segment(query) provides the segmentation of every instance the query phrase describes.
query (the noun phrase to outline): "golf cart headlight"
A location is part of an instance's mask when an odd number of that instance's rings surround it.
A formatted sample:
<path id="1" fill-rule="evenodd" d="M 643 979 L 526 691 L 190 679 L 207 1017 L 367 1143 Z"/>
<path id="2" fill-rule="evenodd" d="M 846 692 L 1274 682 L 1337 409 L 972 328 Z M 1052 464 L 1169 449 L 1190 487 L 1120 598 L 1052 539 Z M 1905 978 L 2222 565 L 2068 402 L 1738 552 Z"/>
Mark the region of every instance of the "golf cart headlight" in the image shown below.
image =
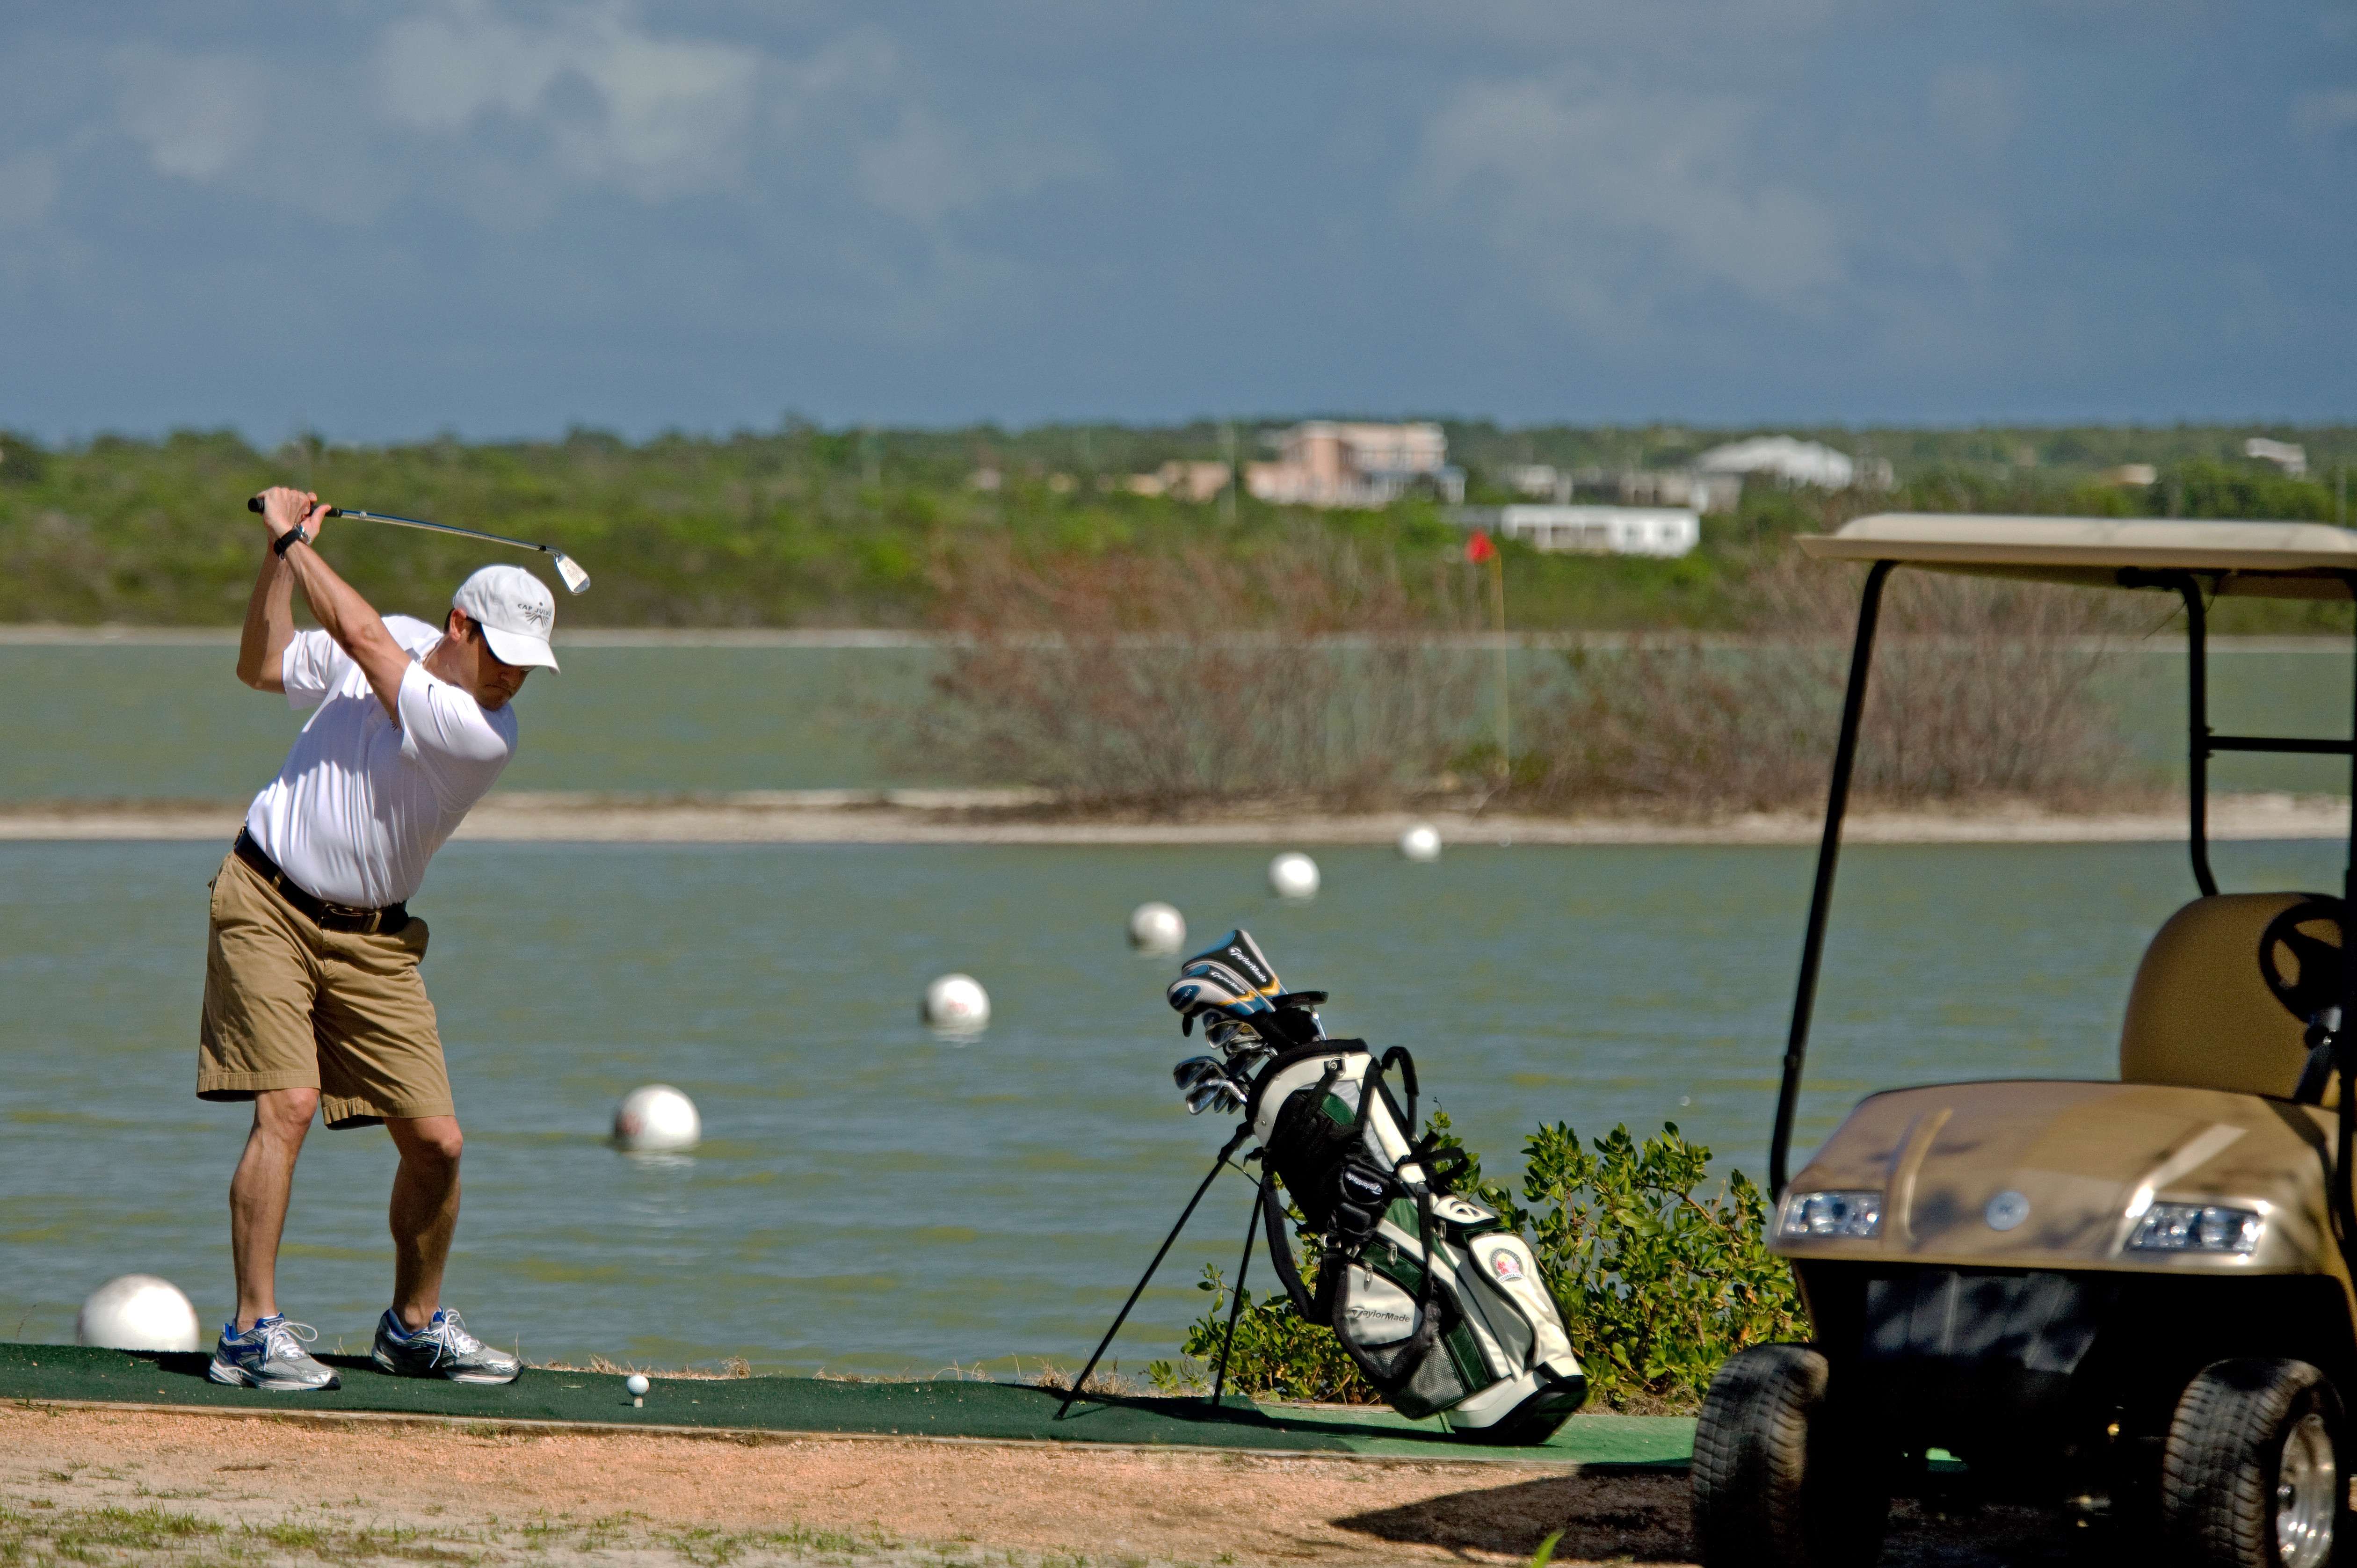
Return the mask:
<path id="1" fill-rule="evenodd" d="M 1879 1235 L 1883 1195 L 1878 1191 L 1824 1191 L 1790 1194 L 1785 1197 L 1778 1228 L 1781 1238 L 1871 1238 Z"/>
<path id="2" fill-rule="evenodd" d="M 2246 1254 L 2255 1251 L 2264 1230 L 2265 1216 L 2250 1209 L 2189 1204 L 2156 1203 L 2148 1209 L 2128 1242 L 2132 1251 Z"/>

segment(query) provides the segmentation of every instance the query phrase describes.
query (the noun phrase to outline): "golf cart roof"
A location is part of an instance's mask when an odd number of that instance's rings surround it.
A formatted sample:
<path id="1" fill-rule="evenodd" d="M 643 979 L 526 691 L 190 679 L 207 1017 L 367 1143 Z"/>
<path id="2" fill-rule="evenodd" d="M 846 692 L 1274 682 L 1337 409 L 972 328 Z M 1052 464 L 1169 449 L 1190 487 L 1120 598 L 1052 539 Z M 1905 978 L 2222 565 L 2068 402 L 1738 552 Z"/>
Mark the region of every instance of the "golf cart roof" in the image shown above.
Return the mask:
<path id="1" fill-rule="evenodd" d="M 2357 571 L 2357 532 L 2311 521 L 2190 521 L 2037 516 L 1885 513 L 1856 519 L 1830 535 L 1802 535 L 1796 542 L 1813 558 L 1865 563 L 1888 561 L 1954 572 L 2096 586 L 2144 586 L 2142 573 L 2190 573 L 2211 579 L 2215 595 L 2338 599 L 2353 596 L 2351 582 Z"/>

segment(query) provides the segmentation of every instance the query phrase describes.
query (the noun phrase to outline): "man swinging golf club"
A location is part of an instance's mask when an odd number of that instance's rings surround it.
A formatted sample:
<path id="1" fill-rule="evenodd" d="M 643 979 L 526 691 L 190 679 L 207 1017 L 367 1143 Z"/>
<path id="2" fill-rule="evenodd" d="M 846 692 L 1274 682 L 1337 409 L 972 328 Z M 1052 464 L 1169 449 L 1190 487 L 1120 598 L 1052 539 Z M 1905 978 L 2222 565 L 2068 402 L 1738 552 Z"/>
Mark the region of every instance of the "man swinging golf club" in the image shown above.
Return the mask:
<path id="1" fill-rule="evenodd" d="M 261 498 L 271 543 L 250 599 L 237 663 L 241 681 L 315 711 L 275 778 L 256 798 L 213 883 L 197 1091 L 204 1101 L 252 1101 L 254 1119 L 229 1193 L 237 1302 L 209 1369 L 213 1381 L 278 1391 L 333 1390 L 339 1377 L 303 1348 L 317 1334 L 279 1312 L 274 1273 L 297 1156 L 316 1111 L 331 1130 L 384 1124 L 400 1154 L 389 1207 L 395 1257 L 393 1303 L 376 1325 L 371 1359 L 389 1373 L 502 1384 L 518 1377 L 519 1360 L 481 1344 L 438 1298 L 458 1210 L 461 1140 L 433 1009 L 418 973 L 429 933 L 406 909 L 434 854 L 510 761 L 518 737 L 511 701 L 534 666 L 557 667 L 549 647 L 554 605 L 546 586 L 518 566 L 485 566 L 459 586 L 442 630 L 408 617 L 381 618 L 314 549 L 330 510 L 309 493 L 279 487 Z M 298 583 L 322 630 L 296 631 L 292 591 Z"/>

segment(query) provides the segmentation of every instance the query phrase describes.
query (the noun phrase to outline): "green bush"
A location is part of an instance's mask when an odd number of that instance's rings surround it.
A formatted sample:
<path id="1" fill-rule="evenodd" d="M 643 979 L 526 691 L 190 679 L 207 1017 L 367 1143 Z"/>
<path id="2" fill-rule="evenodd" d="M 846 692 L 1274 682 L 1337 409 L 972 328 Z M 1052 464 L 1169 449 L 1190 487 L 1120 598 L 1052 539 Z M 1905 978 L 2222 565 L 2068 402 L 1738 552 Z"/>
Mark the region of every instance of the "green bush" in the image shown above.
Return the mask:
<path id="1" fill-rule="evenodd" d="M 1640 1144 L 1622 1124 L 1586 1149 L 1569 1126 L 1559 1123 L 1538 1130 L 1525 1144 L 1523 1205 L 1470 1163 L 1459 1189 L 1495 1208 L 1533 1239 L 1540 1269 L 1590 1382 L 1592 1406 L 1652 1411 L 1693 1409 L 1720 1362 L 1743 1347 L 1806 1334 L 1790 1270 L 1764 1246 L 1765 1194 L 1739 1171 L 1730 1172 L 1719 1193 L 1703 1194 L 1711 1151 L 1684 1138 L 1674 1123 Z M 1257 1297 L 1247 1288 L 1229 1364 L 1228 1387 L 1249 1395 L 1301 1401 L 1381 1402 L 1329 1328 L 1305 1320 L 1281 1292 Z M 1206 1387 L 1225 1331 L 1230 1295 L 1222 1271 L 1208 1265 L 1198 1286 L 1211 1301 L 1182 1338 L 1182 1360 L 1150 1363 L 1148 1379 L 1164 1392 Z M 1316 1274 L 1318 1242 L 1307 1237 L 1299 1262 L 1305 1281 Z M 1463 1147 L 1437 1111 L 1427 1125 L 1446 1146 Z"/>
<path id="2" fill-rule="evenodd" d="M 1567 1124 L 1542 1128 L 1525 1145 L 1524 1197 L 1534 1208 L 1517 1214 L 1534 1238 L 1541 1272 L 1556 1301 L 1597 1398 L 1613 1405 L 1694 1405 L 1724 1359 L 1748 1345 L 1803 1336 L 1800 1302 L 1789 1270 L 1765 1246 L 1766 1195 L 1740 1171 L 1730 1172 L 1721 1193 L 1699 1197 L 1711 1156 L 1707 1147 L 1686 1141 L 1674 1123 L 1639 1144 L 1622 1124 L 1586 1150 Z"/>

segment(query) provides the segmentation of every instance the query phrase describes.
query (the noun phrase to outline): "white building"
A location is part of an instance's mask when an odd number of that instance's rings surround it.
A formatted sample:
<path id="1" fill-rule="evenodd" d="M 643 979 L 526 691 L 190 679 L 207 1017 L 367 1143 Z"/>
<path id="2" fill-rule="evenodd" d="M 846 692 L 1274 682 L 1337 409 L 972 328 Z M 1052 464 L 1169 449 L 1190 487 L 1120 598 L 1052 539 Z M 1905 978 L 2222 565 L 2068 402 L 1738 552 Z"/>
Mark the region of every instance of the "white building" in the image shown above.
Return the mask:
<path id="1" fill-rule="evenodd" d="M 1465 509 L 1450 514 L 1460 526 L 1492 529 L 1504 537 L 1520 540 L 1543 552 L 1629 554 L 1674 558 L 1691 552 L 1700 542 L 1699 514 L 1685 509 L 1589 505 L 1510 505 L 1493 509 Z"/>
<path id="2" fill-rule="evenodd" d="M 1769 435 L 1725 444 L 1704 452 L 1694 466 L 1700 474 L 1761 475 L 1789 484 L 1812 486 L 1830 489 L 1844 489 L 1861 484 L 1870 488 L 1889 489 L 1895 479 L 1888 461 L 1871 460 L 1863 477 L 1858 463 L 1848 455 L 1824 446 L 1785 435 Z"/>
<path id="3" fill-rule="evenodd" d="M 2274 464 L 2288 478 L 2304 478 L 2309 471 L 2304 446 L 2255 436 L 2246 440 L 2244 446 L 2244 456 Z"/>
<path id="4" fill-rule="evenodd" d="M 1429 423 L 1390 424 L 1310 421 L 1283 433 L 1278 461 L 1248 464 L 1245 475 L 1247 491 L 1265 502 L 1329 508 L 1377 508 L 1392 503 L 1417 483 L 1429 484 L 1442 499 L 1454 503 L 1463 499 L 1464 471 L 1447 464 L 1447 440 L 1439 425 Z"/>

